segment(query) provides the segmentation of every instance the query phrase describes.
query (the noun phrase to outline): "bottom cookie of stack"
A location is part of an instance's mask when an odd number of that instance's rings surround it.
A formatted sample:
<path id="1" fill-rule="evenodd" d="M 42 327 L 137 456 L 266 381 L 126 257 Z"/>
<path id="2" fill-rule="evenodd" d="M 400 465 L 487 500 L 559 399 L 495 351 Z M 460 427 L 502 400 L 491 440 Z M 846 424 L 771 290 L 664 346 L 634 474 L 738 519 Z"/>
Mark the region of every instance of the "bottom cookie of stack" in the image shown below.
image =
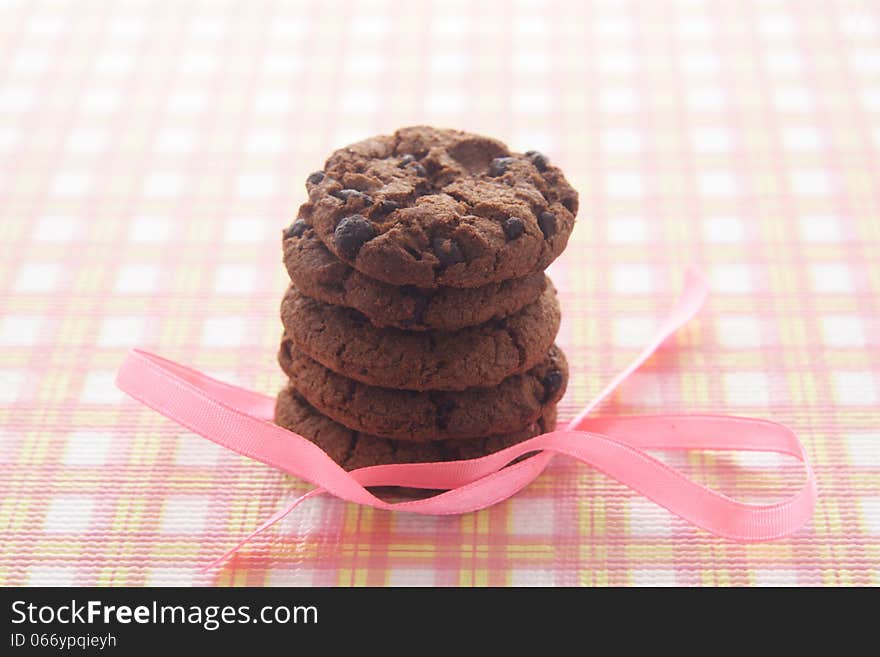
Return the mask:
<path id="1" fill-rule="evenodd" d="M 545 407 L 541 416 L 522 430 L 516 432 L 480 438 L 417 442 L 387 439 L 352 430 L 325 416 L 308 404 L 292 387 L 288 386 L 277 397 L 275 412 L 275 423 L 304 437 L 317 445 L 347 471 L 367 466 L 400 463 L 435 462 L 478 458 L 495 452 L 533 437 L 554 430 L 556 423 L 556 405 L 552 404 Z"/>

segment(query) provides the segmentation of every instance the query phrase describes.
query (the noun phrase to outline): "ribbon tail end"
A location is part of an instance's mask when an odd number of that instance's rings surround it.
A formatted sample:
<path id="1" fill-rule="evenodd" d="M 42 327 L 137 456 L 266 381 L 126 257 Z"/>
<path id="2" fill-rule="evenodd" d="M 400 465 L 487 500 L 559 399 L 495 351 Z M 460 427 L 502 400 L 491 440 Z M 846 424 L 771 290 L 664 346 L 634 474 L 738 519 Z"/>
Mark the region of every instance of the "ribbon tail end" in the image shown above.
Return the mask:
<path id="1" fill-rule="evenodd" d="M 299 504 L 312 497 L 325 492 L 323 488 L 316 488 L 297 498 L 285 507 L 275 513 L 231 548 L 214 560 L 199 570 L 203 574 L 223 563 L 243 546 L 253 538 L 273 525 L 291 513 Z"/>

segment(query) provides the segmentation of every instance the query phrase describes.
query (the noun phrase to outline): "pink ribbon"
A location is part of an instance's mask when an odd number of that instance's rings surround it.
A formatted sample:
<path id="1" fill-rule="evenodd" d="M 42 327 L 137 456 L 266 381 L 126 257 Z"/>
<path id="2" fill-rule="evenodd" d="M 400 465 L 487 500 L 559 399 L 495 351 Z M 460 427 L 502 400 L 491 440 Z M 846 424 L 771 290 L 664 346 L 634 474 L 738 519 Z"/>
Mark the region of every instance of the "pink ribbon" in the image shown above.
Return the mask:
<path id="1" fill-rule="evenodd" d="M 383 509 L 435 515 L 459 514 L 486 508 L 512 496 L 539 476 L 558 453 L 592 466 L 690 522 L 720 537 L 745 542 L 770 540 L 794 533 L 811 518 L 817 497 L 815 477 L 804 449 L 794 433 L 783 425 L 758 419 L 710 415 L 654 415 L 589 418 L 588 414 L 638 368 L 675 332 L 698 312 L 707 297 L 707 283 L 697 271 L 688 270 L 682 295 L 647 345 L 566 428 L 540 435 L 485 457 L 461 461 L 373 466 L 346 472 L 317 446 L 302 436 L 273 424 L 274 398 L 223 383 L 191 369 L 142 350 L 131 350 L 118 372 L 116 385 L 134 398 L 190 430 L 218 444 L 313 483 L 317 487 L 280 510 L 207 568 L 220 563 L 254 536 L 274 524 L 308 498 L 326 492 L 348 501 Z M 803 463 L 807 476 L 802 488 L 785 500 L 769 505 L 744 504 L 703 486 L 649 455 L 645 450 L 696 450 L 759 451 L 790 455 Z M 368 490 L 369 486 L 394 486 L 445 491 L 428 498 L 391 503 L 378 498 Z M 511 461 L 533 452 L 537 453 L 510 466 Z"/>

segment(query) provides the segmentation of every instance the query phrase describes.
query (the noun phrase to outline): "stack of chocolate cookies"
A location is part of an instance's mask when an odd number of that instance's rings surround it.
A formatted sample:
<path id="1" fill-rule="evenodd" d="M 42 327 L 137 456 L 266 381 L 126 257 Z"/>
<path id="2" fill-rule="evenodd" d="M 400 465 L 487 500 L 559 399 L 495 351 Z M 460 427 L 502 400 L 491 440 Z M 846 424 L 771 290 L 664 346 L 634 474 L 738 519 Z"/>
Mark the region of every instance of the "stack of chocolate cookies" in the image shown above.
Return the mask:
<path id="1" fill-rule="evenodd" d="M 537 152 L 513 153 L 498 140 L 453 130 L 414 126 L 339 149 L 306 182 L 309 198 L 283 236 L 284 262 L 292 282 L 280 306 L 284 332 L 278 359 L 290 382 L 277 398 L 275 422 L 315 442 L 346 469 L 378 464 L 476 458 L 555 428 L 557 403 L 566 389 L 568 370 L 564 355 L 554 344 L 561 317 L 556 292 L 543 270 L 563 251 L 573 227 L 578 204 L 577 193 L 545 156 Z"/>

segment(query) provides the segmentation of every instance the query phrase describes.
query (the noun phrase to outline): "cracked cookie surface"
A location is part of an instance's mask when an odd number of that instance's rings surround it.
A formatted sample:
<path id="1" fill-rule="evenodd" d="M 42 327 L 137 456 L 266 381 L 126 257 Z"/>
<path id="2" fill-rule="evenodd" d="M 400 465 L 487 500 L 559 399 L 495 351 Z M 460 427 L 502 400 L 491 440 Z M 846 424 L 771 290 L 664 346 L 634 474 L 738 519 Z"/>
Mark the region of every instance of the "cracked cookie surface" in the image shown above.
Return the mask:
<path id="1" fill-rule="evenodd" d="M 550 348 L 543 360 L 526 372 L 506 378 L 496 386 L 489 388 L 472 388 L 461 391 L 437 391 L 417 392 L 372 386 L 338 375 L 296 349 L 289 337 L 284 336 L 279 353 L 279 363 L 290 380 L 290 385 L 312 406 L 322 413 L 352 430 L 398 440 L 420 442 L 439 440 L 476 438 L 518 431 L 536 420 L 546 408 L 557 403 L 564 394 L 568 377 L 568 367 L 564 355 L 555 345 Z"/>
<path id="2" fill-rule="evenodd" d="M 293 286 L 289 287 L 281 306 L 281 316 L 286 335 L 300 351 L 336 373 L 370 385 L 410 390 L 463 390 L 474 386 L 487 387 L 496 385 L 509 376 L 526 371 L 545 357 L 558 331 L 561 312 L 552 282 L 536 301 L 509 317 L 452 332 L 438 331 L 413 332 L 390 328 L 379 329 L 371 325 L 363 315 L 351 309 L 327 304 L 305 296 Z"/>
<path id="3" fill-rule="evenodd" d="M 393 327 L 414 331 L 435 329 L 453 331 L 511 315 L 537 299 L 545 288 L 548 279 L 542 272 L 479 287 L 471 288 L 395 286 L 372 278 L 354 269 L 334 256 L 317 236 L 313 228 L 303 222 L 294 229 L 286 231 L 283 242 L 285 266 L 294 285 L 306 295 L 330 304 L 352 308 L 362 313 L 377 327 Z"/>
<path id="4" fill-rule="evenodd" d="M 278 394 L 275 409 L 275 423 L 299 434 L 315 443 L 340 465 L 347 470 L 368 466 L 397 463 L 435 462 L 476 458 L 490 454 L 527 439 L 553 430 L 556 425 L 556 405 L 548 406 L 540 417 L 523 429 L 511 433 L 474 439 L 420 442 L 390 440 L 349 429 L 319 412 L 311 406 L 293 388 L 287 387 Z"/>
<path id="5" fill-rule="evenodd" d="M 394 135 L 378 136 L 335 151 L 327 160 L 324 170 L 310 175 L 306 185 L 310 200 L 301 207 L 298 220 L 315 227 L 319 238 L 333 254 L 361 272 L 392 285 L 477 287 L 542 271 L 562 252 L 571 233 L 578 207 L 578 196 L 558 168 L 539 152 L 514 153 L 498 140 L 465 132 L 418 126 L 398 130 Z M 287 230 L 295 234 L 297 222 Z"/>

